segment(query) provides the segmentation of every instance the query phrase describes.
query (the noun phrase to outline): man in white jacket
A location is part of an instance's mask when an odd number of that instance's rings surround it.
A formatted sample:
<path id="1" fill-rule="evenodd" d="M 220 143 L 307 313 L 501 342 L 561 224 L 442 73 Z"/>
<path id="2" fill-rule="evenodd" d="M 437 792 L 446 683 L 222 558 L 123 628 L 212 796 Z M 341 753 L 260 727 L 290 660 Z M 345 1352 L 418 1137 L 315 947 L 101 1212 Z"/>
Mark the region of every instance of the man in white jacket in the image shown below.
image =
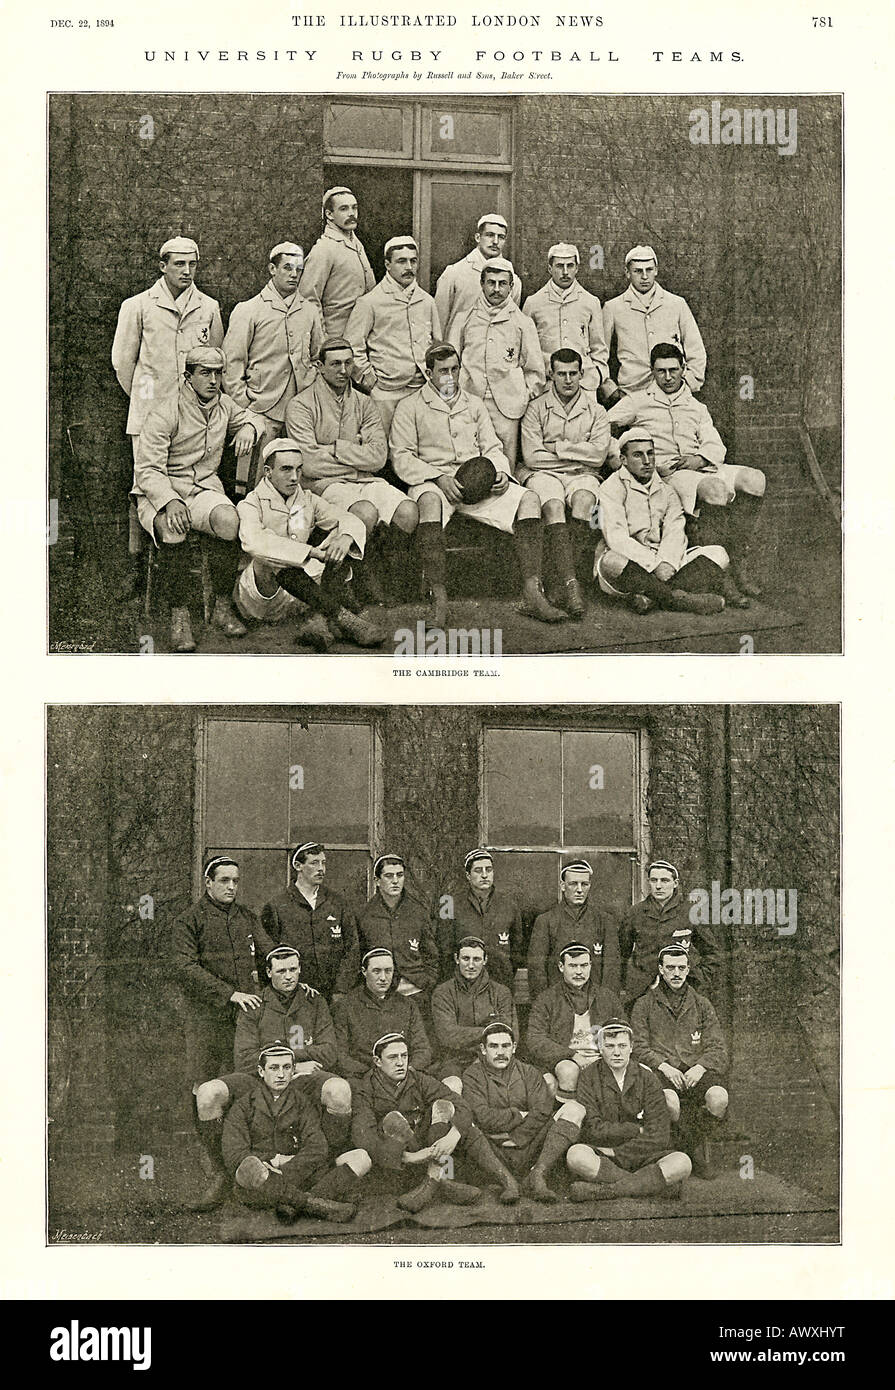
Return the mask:
<path id="1" fill-rule="evenodd" d="M 263 452 L 264 477 L 255 489 L 237 505 L 240 543 L 252 560 L 239 577 L 236 599 L 242 615 L 260 620 L 279 621 L 291 612 L 288 595 L 311 608 L 312 616 L 299 630 L 295 638 L 322 651 L 330 650 L 337 634 L 361 646 L 379 645 L 383 639 L 375 626 L 351 610 L 352 599 L 340 570 L 349 557 L 359 561 L 363 557 L 366 534 L 362 521 L 301 487 L 301 454 L 294 440 L 284 438 L 268 442 Z"/>
<path id="2" fill-rule="evenodd" d="M 511 475 L 515 476 L 521 419 L 530 401 L 543 392 L 546 379 L 537 331 L 534 324 L 510 298 L 515 275 L 509 261 L 496 257 L 486 263 L 480 274 L 481 293 L 471 308 L 455 315 L 448 339 L 457 349 L 462 363 L 460 387 L 483 400 L 510 466 Z"/>
<path id="3" fill-rule="evenodd" d="M 298 289 L 303 263 L 303 249 L 294 242 L 282 242 L 270 249 L 268 267 L 270 279 L 257 296 L 234 305 L 224 342 L 226 359 L 225 390 L 242 407 L 264 417 L 264 431 L 250 459 L 237 462 L 236 491 L 240 496 L 256 483 L 262 448 L 272 439 L 283 435 L 286 409 L 296 394 L 313 384 L 316 374 L 314 363 L 324 336 L 320 305 L 301 296 Z"/>
<path id="4" fill-rule="evenodd" d="M 599 299 L 584 289 L 578 282 L 580 255 L 575 244 L 559 242 L 549 248 L 547 258 L 549 278 L 545 285 L 526 300 L 522 311 L 535 322 L 544 358 L 545 370 L 549 371 L 551 354 L 561 348 L 571 348 L 580 354 L 585 365 L 581 385 L 585 390 L 596 391 L 608 377 L 608 348 L 603 335 L 603 316 Z"/>
<path id="5" fill-rule="evenodd" d="M 609 403 L 614 403 L 616 391 L 631 392 L 647 386 L 650 380 L 650 352 L 657 343 L 673 342 L 680 348 L 685 360 L 685 381 L 692 392 L 698 393 L 704 383 L 706 372 L 706 350 L 696 321 L 685 299 L 669 292 L 657 283 L 657 256 L 652 246 L 640 245 L 630 249 L 625 260 L 625 272 L 629 287 L 622 294 L 606 302 L 603 311 L 604 340 L 610 349 L 615 338 L 618 365 L 618 384 L 609 378 L 603 387 Z"/>
<path id="6" fill-rule="evenodd" d="M 508 236 L 508 225 L 506 219 L 498 213 L 488 213 L 479 218 L 474 238 L 475 246 L 466 257 L 446 267 L 436 283 L 435 298 L 443 333 L 447 337 L 456 315 L 473 307 L 481 291 L 481 273 L 488 260 L 503 256 Z M 517 305 L 521 302 L 522 280 L 517 276 L 514 281 L 512 296 Z"/>

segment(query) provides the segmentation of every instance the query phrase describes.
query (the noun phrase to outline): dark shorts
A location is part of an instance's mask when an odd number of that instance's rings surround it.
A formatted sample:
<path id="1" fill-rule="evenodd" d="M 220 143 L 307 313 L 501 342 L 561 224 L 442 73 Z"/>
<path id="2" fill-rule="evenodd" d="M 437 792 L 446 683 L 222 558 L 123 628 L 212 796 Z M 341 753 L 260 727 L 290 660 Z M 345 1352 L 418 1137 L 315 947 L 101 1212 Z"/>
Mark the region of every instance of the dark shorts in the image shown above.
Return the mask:
<path id="1" fill-rule="evenodd" d="M 677 1093 L 682 1105 L 694 1105 L 702 1103 L 705 1097 L 707 1090 L 713 1086 L 727 1087 L 727 1079 L 725 1074 L 712 1070 L 707 1070 L 702 1078 L 693 1087 Z M 661 1073 L 656 1073 L 665 1090 L 674 1089 L 666 1077 Z"/>

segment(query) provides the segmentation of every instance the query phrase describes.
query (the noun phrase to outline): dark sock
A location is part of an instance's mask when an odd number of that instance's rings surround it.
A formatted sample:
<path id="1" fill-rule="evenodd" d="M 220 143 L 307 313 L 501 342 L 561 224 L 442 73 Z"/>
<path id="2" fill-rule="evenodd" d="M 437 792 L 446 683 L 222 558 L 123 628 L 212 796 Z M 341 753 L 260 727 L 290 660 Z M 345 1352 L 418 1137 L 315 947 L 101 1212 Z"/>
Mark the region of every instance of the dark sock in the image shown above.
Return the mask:
<path id="1" fill-rule="evenodd" d="M 446 556 L 442 524 L 440 520 L 436 522 L 420 522 L 416 531 L 416 541 L 421 563 L 431 588 L 446 588 Z"/>
<path id="2" fill-rule="evenodd" d="M 707 556 L 700 556 L 682 566 L 671 582 L 670 587 L 693 593 L 720 593 L 723 587 L 724 570 Z"/>
<path id="3" fill-rule="evenodd" d="M 545 573 L 554 577 L 561 585 L 575 578 L 575 568 L 573 558 L 571 541 L 566 523 L 557 523 L 544 526 L 544 545 L 545 549 L 544 564 Z"/>
<path id="4" fill-rule="evenodd" d="M 717 545 L 728 549 L 728 539 L 730 524 L 730 512 L 728 506 L 718 506 L 704 503 L 700 503 L 700 513 L 698 521 L 698 544 L 702 546 Z"/>
<path id="5" fill-rule="evenodd" d="M 583 583 L 590 583 L 593 579 L 594 556 L 599 533 L 591 525 L 588 519 L 573 518 L 569 524 L 571 529 L 570 536 L 573 548 L 575 576 Z"/>
<path id="6" fill-rule="evenodd" d="M 752 539 L 764 501 L 764 497 L 758 497 L 741 492 L 737 494 L 734 502 L 729 509 L 729 552 L 732 558 L 739 558 L 749 550 Z"/>
<path id="7" fill-rule="evenodd" d="M 187 607 L 190 594 L 190 557 L 188 547 L 188 541 L 172 544 L 163 544 L 159 546 L 158 561 L 163 568 L 165 593 L 171 608 Z"/>
<path id="8" fill-rule="evenodd" d="M 209 575 L 213 593 L 217 597 L 231 598 L 238 571 L 240 551 L 236 541 L 225 541 L 213 538 L 207 545 Z"/>
<path id="9" fill-rule="evenodd" d="M 643 594 L 652 599 L 661 607 L 668 607 L 670 602 L 670 589 L 669 585 L 657 579 L 635 562 L 629 560 L 619 575 L 611 580 L 612 586 L 626 594 Z"/>
<path id="10" fill-rule="evenodd" d="M 532 517 L 516 521 L 514 536 L 517 554 L 523 581 L 533 578 L 539 579 L 542 571 L 543 541 L 543 527 L 540 519 Z"/>
<path id="11" fill-rule="evenodd" d="M 280 586 L 292 595 L 304 603 L 315 612 L 321 612 L 334 619 L 341 605 L 337 600 L 318 585 L 302 570 L 294 568 L 280 570 L 279 577 Z"/>

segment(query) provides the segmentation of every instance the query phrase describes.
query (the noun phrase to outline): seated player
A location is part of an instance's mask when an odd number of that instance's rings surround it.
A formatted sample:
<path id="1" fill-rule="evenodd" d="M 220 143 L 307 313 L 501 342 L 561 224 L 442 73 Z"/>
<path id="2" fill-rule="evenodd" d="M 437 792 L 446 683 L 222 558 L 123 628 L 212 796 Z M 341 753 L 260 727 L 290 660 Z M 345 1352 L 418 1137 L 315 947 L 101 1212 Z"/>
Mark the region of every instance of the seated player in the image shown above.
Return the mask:
<path id="1" fill-rule="evenodd" d="M 729 577 L 727 552 L 720 546 L 688 547 L 684 513 L 676 493 L 656 474 L 654 445 L 648 429 L 637 425 L 620 437 L 621 467 L 601 487 L 599 509 L 601 537 L 595 551 L 594 574 L 604 595 L 626 599 L 635 613 L 644 614 L 656 607 L 676 611 L 709 614 L 722 611 L 726 601 L 737 607 L 749 606 Z"/>
<path id="2" fill-rule="evenodd" d="M 300 958 L 297 950 L 285 944 L 267 953 L 264 967 L 269 983 L 263 988 L 260 1007 L 238 1015 L 233 1050 L 235 1070 L 200 1084 L 195 1093 L 199 1136 L 206 1153 L 212 1176 L 210 1186 L 191 1210 L 208 1211 L 220 1204 L 230 1191 L 230 1181 L 222 1162 L 220 1147 L 223 1118 L 232 1100 L 253 1088 L 259 1054 L 266 1046 L 285 1037 L 293 1053 L 293 1082 L 319 1105 L 322 1129 L 330 1149 L 348 1149 L 351 1108 L 351 1090 L 348 1082 L 332 1073 L 337 1053 L 335 1030 L 325 1001 L 317 991 L 300 982 Z"/>
<path id="3" fill-rule="evenodd" d="M 358 1149 L 369 1154 L 378 1182 L 400 1192 L 396 1204 L 406 1211 L 418 1212 L 438 1197 L 458 1205 L 469 1205 L 479 1197 L 481 1189 L 453 1179 L 453 1155 L 461 1153 L 487 1161 L 487 1145 L 473 1124 L 470 1112 L 459 1097 L 433 1077 L 411 1066 L 407 1038 L 399 1031 L 387 1033 L 374 1042 L 371 1052 L 373 1064 L 356 1086 L 356 1104 L 351 1136 Z"/>
<path id="4" fill-rule="evenodd" d="M 301 487 L 302 457 L 293 439 L 274 439 L 262 450 L 263 479 L 238 505 L 240 542 L 252 561 L 240 574 L 236 599 L 243 615 L 263 621 L 279 621 L 293 610 L 290 597 L 309 607 L 313 616 L 302 624 L 295 637 L 321 651 L 329 651 L 338 635 L 361 646 L 376 646 L 384 639 L 375 626 L 351 610 L 354 601 L 340 567 L 350 557 L 359 560 L 363 556 L 366 534 L 361 520 Z"/>
<path id="5" fill-rule="evenodd" d="M 600 486 L 599 472 L 604 465 L 612 436 L 606 411 L 599 403 L 595 392 L 583 388 L 583 364 L 579 351 L 565 346 L 551 353 L 549 388 L 529 404 L 521 425 L 522 462 L 517 471 L 517 479 L 539 496 L 548 554 L 544 569 L 558 581 L 557 595 L 550 589 L 551 601 L 561 597 L 559 604 L 573 617 L 581 617 L 586 609 L 578 580 L 591 581 L 595 538 L 593 523 Z"/>
<path id="6" fill-rule="evenodd" d="M 650 378 L 649 350 L 652 345 L 662 341 L 679 345 L 686 362 L 685 381 L 694 394 L 700 390 L 705 380 L 707 359 L 704 343 L 694 317 L 685 299 L 668 291 L 657 282 L 657 256 L 650 245 L 637 245 L 625 256 L 625 271 L 628 287 L 621 295 L 606 302 L 603 311 L 604 338 L 609 349 L 615 344 L 618 367 L 618 385 L 611 379 L 604 383 L 608 396 L 615 397 L 619 391 L 632 393 L 648 385 Z"/>
<path id="7" fill-rule="evenodd" d="M 219 348 L 200 346 L 189 349 L 180 388 L 161 398 L 147 415 L 136 438 L 133 495 L 140 523 L 160 548 L 171 611 L 171 640 L 175 651 L 195 651 L 187 603 L 190 583 L 189 556 L 182 543 L 190 530 L 197 530 L 219 542 L 207 549 L 215 600 L 212 622 L 228 636 L 242 636 L 247 632 L 230 605 L 238 564 L 238 518 L 234 506 L 226 496 L 218 473 L 226 439 L 232 438 L 237 457 L 250 455 L 264 425 L 263 418 L 243 409 L 220 390 L 225 359 Z"/>
<path id="8" fill-rule="evenodd" d="M 620 986 L 620 964 L 617 927 L 614 917 L 596 902 L 596 896 L 591 893 L 593 870 L 588 861 L 581 859 L 564 864 L 560 872 L 561 892 L 560 901 L 553 907 L 535 918 L 529 943 L 528 966 L 529 985 L 533 999 L 547 987 L 548 965 L 552 980 L 554 963 L 566 945 L 586 943 L 592 952 L 594 982 L 617 994 Z"/>
<path id="9" fill-rule="evenodd" d="M 668 1111 L 679 1132 L 681 1142 L 691 1157 L 695 1176 L 708 1179 L 715 1176 L 709 1149 L 709 1134 L 726 1115 L 729 1099 L 726 1083 L 728 1051 L 717 1015 L 710 1001 L 688 984 L 689 962 L 687 950 L 677 945 L 667 945 L 658 951 L 658 981 L 634 1002 L 631 1017 L 636 1058 L 653 1069 L 663 1080 Z"/>
<path id="10" fill-rule="evenodd" d="M 371 1167 L 369 1155 L 358 1149 L 343 1154 L 330 1166 L 327 1147 L 313 1100 L 292 1083 L 293 1059 L 291 1049 L 278 1041 L 259 1053 L 256 1080 L 249 1091 L 234 1101 L 223 1120 L 222 1157 L 241 1201 L 252 1207 L 274 1208 L 279 1219 L 289 1224 L 302 1215 L 337 1221 L 350 1221 L 356 1212 L 360 1183 Z"/>
<path id="11" fill-rule="evenodd" d="M 409 486 L 410 497 L 418 504 L 420 520 L 416 534 L 420 560 L 426 572 L 435 607 L 433 625 L 442 630 L 447 627 L 446 558 L 443 531 L 455 510 L 489 527 L 513 535 L 523 579 L 522 612 L 543 622 L 562 622 L 567 615 L 546 603 L 541 584 L 542 533 L 538 498 L 510 478 L 509 465 L 483 401 L 459 388 L 461 364 L 457 350 L 449 343 L 435 343 L 425 353 L 426 384 L 396 408 L 388 442 L 394 470 Z M 466 461 L 484 457 L 492 462 L 497 476 L 489 494 L 479 501 L 467 504 L 455 474 Z"/>
<path id="12" fill-rule="evenodd" d="M 687 1154 L 671 1149 L 670 1120 L 660 1084 L 652 1070 L 632 1059 L 631 1027 L 623 1020 L 609 1020 L 598 1033 L 599 1060 L 581 1076 L 577 1096 L 581 1116 L 581 1139 L 568 1149 L 567 1166 L 576 1179 L 569 1190 L 573 1200 L 582 1201 L 639 1196 L 679 1197 L 681 1184 L 692 1172 Z"/>
<path id="13" fill-rule="evenodd" d="M 462 938 L 472 936 L 484 942 L 488 959 L 488 972 L 491 978 L 512 989 L 514 979 L 515 951 L 521 947 L 523 927 L 520 905 L 514 896 L 495 885 L 493 856 L 487 848 L 480 847 L 469 852 L 464 859 L 466 890 L 450 894 L 446 903 L 442 904 L 437 930 L 442 979 L 451 979 L 455 966 L 455 955 Z"/>
<path id="14" fill-rule="evenodd" d="M 375 893 L 358 916 L 359 950 L 364 953 L 378 946 L 391 951 L 397 977 L 396 989 L 399 994 L 416 998 L 418 1004 L 425 1005 L 438 976 L 438 953 L 429 911 L 423 903 L 408 893 L 405 884 L 405 865 L 402 856 L 391 854 L 378 856 L 373 867 Z"/>
<path id="15" fill-rule="evenodd" d="M 320 348 L 317 380 L 301 392 L 286 407 L 286 434 L 297 442 L 302 455 L 302 481 L 308 490 L 326 499 L 333 506 L 348 510 L 363 523 L 367 540 L 362 574 L 372 598 L 382 602 L 383 586 L 377 568 L 390 571 L 392 590 L 399 590 L 408 561 L 411 536 L 419 520 L 416 504 L 404 493 L 380 477 L 387 458 L 386 438 L 379 410 L 369 396 L 356 389 L 351 379 L 355 356 L 346 338 L 328 337 Z M 379 548 L 388 533 L 388 547 Z"/>
<path id="16" fill-rule="evenodd" d="M 536 1067 L 515 1059 L 516 1033 L 506 1022 L 496 1022 L 483 1029 L 478 1058 L 463 1073 L 463 1098 L 471 1109 L 476 1125 L 488 1140 L 493 1154 L 515 1174 L 523 1174 L 522 1191 L 536 1200 L 553 1203 L 559 1196 L 546 1184 L 550 1170 L 577 1138 L 582 1111 L 575 1101 L 567 1101 L 554 1113 L 553 1099 L 543 1077 Z M 518 1199 L 520 1190 L 514 1179 L 507 1183 L 500 1195 L 501 1202 L 512 1202 Z"/>
<path id="17" fill-rule="evenodd" d="M 406 1038 L 414 1067 L 419 1071 L 428 1071 L 432 1060 L 432 1051 L 418 1006 L 414 999 L 398 992 L 394 959 L 391 951 L 385 948 L 375 948 L 365 953 L 361 961 L 362 983 L 334 1002 L 333 1013 L 338 1042 L 338 1073 L 349 1078 L 363 1076 L 367 1071 L 374 1041 L 386 1033 L 399 1032 Z"/>
<path id="18" fill-rule="evenodd" d="M 511 475 L 516 474 L 520 421 L 530 400 L 541 394 L 545 385 L 545 373 L 536 327 L 511 298 L 514 276 L 511 262 L 496 256 L 485 264 L 480 274 L 481 292 L 474 304 L 454 317 L 447 339 L 453 344 L 462 363 L 460 387 L 483 401 L 508 462 Z"/>
<path id="19" fill-rule="evenodd" d="M 761 470 L 725 462 L 726 449 L 706 407 L 694 397 L 684 378 L 684 356 L 675 343 L 659 342 L 650 351 L 651 383 L 618 401 L 609 412 L 610 423 L 624 428 L 633 424 L 648 430 L 655 444 L 657 471 L 678 495 L 688 518 L 698 516 L 701 544 L 722 546 L 730 556 L 733 582 L 743 595 L 756 598 L 762 592 L 747 572 L 754 534 L 766 488 L 766 476 Z"/>
<path id="20" fill-rule="evenodd" d="M 675 865 L 665 860 L 654 860 L 647 868 L 648 895 L 626 913 L 620 925 L 619 935 L 624 976 L 623 991 L 625 999 L 632 1001 L 647 990 L 657 979 L 657 952 L 665 943 L 687 947 L 690 966 L 689 980 L 700 992 L 711 993 L 720 976 L 722 964 L 721 951 L 709 928 L 703 925 L 695 928 L 690 921 L 690 904 L 681 891 L 679 873 Z"/>
<path id="21" fill-rule="evenodd" d="M 453 978 L 436 986 L 432 996 L 431 1008 L 435 1037 L 441 1052 L 438 1073 L 450 1089 L 462 1093 L 462 1072 L 478 1058 L 482 1031 L 490 1023 L 504 1021 L 512 1025 L 514 1035 L 519 1035 L 518 1021 L 512 994 L 507 986 L 491 978 L 487 967 L 488 957 L 484 941 L 474 936 L 465 936 L 458 943 L 454 955 L 455 969 Z"/>
<path id="22" fill-rule="evenodd" d="M 591 947 L 580 942 L 572 942 L 561 949 L 558 960 L 559 979 L 538 995 L 531 1007 L 526 1040 L 528 1052 L 533 1061 L 544 1070 L 546 1084 L 557 1100 L 563 1102 L 575 1096 L 580 1073 L 594 1063 L 599 1055 L 596 1038 L 599 1029 L 606 1020 L 621 1015 L 619 995 L 592 978 Z"/>

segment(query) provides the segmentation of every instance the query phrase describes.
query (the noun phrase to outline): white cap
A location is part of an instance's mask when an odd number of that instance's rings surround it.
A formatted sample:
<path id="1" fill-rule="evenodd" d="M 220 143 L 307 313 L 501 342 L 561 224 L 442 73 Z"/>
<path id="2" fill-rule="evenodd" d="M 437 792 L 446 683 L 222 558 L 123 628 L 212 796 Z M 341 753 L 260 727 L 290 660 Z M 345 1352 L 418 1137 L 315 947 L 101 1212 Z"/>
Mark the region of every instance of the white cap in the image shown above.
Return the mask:
<path id="1" fill-rule="evenodd" d="M 508 224 L 505 218 L 501 215 L 497 213 L 492 213 L 481 216 L 476 225 L 476 230 L 479 231 L 486 224 L 491 223 L 499 225 L 506 231 L 508 231 Z"/>
<path id="2" fill-rule="evenodd" d="M 405 235 L 390 238 L 385 244 L 384 249 L 384 255 L 388 256 L 389 251 L 393 249 L 400 248 L 409 247 L 417 251 L 419 250 L 418 245 L 412 236 Z"/>
<path id="3" fill-rule="evenodd" d="M 195 241 L 186 237 L 178 236 L 168 239 L 161 247 L 159 253 L 160 257 L 170 254 L 193 254 L 198 261 L 199 255 L 198 247 Z"/>
<path id="4" fill-rule="evenodd" d="M 297 442 L 287 437 L 280 437 L 270 441 L 264 446 L 261 456 L 263 462 L 265 462 L 274 454 L 280 452 L 294 452 L 301 455 L 301 450 Z"/>
<path id="5" fill-rule="evenodd" d="M 552 260 L 556 258 L 563 258 L 574 257 L 576 264 L 580 264 L 580 255 L 577 247 L 574 244 L 558 242 L 549 248 L 547 255 L 548 266 Z"/>
<path id="6" fill-rule="evenodd" d="M 273 261 L 277 255 L 283 254 L 303 257 L 303 248 L 294 242 L 282 242 L 273 247 L 269 253 L 269 261 Z"/>
<path id="7" fill-rule="evenodd" d="M 508 272 L 512 279 L 514 275 L 513 266 L 511 262 L 507 259 L 502 257 L 495 257 L 486 260 L 481 272 L 483 278 L 486 272 Z"/>
<path id="8" fill-rule="evenodd" d="M 628 252 L 625 258 L 625 267 L 632 261 L 653 261 L 658 264 L 657 256 L 653 248 L 648 245 L 637 245 Z"/>
<path id="9" fill-rule="evenodd" d="M 620 451 L 627 442 L 642 441 L 653 443 L 653 437 L 649 430 L 641 426 L 635 426 L 624 433 L 618 440 L 618 446 Z"/>
<path id="10" fill-rule="evenodd" d="M 330 197 L 336 194 L 348 194 L 354 197 L 352 189 L 342 186 L 337 186 L 327 190 L 323 195 L 321 207 L 323 216 L 325 216 L 326 208 L 326 204 Z"/>

